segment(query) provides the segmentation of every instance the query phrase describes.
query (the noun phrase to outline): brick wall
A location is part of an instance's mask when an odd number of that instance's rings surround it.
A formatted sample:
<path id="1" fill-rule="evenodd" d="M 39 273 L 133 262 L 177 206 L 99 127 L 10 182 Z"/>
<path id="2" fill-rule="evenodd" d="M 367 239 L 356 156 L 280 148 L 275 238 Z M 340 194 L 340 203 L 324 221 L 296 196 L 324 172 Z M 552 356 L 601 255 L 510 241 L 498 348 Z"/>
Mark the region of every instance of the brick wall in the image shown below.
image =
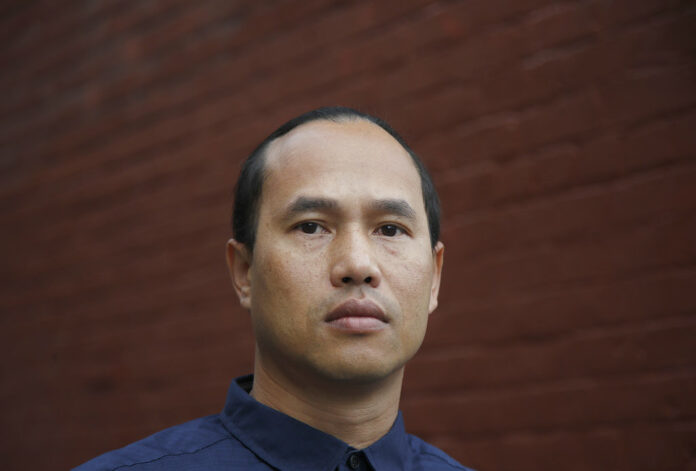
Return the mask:
<path id="1" fill-rule="evenodd" d="M 2 257 L 0 272 L 1 455 L 4 469 L 63 469 L 165 427 L 221 409 L 229 379 L 251 370 L 253 340 L 247 314 L 237 307 L 224 262 L 232 186 L 241 161 L 268 132 L 293 115 L 324 104 L 349 104 L 382 115 L 407 137 L 432 170 L 443 200 L 446 258 L 441 307 L 433 316 L 424 347 L 409 366 L 402 404 L 409 429 L 480 470 L 696 470 L 696 60 L 694 3 L 676 0 L 338 1 L 121 1 L 14 1 L 0 6 L 0 193 Z"/>

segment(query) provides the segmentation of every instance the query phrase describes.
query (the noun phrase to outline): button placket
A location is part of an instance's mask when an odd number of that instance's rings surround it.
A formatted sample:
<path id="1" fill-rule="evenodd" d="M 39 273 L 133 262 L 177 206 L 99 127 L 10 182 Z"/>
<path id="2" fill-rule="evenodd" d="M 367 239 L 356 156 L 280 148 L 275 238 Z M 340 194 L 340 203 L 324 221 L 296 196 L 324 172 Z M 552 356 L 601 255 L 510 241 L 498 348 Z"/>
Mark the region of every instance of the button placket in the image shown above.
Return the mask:
<path id="1" fill-rule="evenodd" d="M 349 467 L 354 470 L 357 470 L 360 466 L 361 462 L 360 457 L 356 454 L 351 454 L 349 458 L 348 463 Z"/>

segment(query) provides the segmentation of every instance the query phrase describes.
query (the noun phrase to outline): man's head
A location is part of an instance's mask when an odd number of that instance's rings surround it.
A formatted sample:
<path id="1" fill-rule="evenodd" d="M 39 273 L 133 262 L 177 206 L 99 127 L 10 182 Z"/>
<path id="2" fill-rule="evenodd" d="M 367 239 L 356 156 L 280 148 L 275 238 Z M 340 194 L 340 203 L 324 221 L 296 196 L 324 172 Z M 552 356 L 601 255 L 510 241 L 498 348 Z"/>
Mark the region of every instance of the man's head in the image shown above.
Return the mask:
<path id="1" fill-rule="evenodd" d="M 267 148 L 272 142 L 288 133 L 297 127 L 313 121 L 325 120 L 339 123 L 358 120 L 364 120 L 375 124 L 391 135 L 405 150 L 411 158 L 420 176 L 421 188 L 429 226 L 431 244 L 433 248 L 439 239 L 440 223 L 440 202 L 432 180 L 421 160 L 398 133 L 381 119 L 347 107 L 324 107 L 303 114 L 290 120 L 271 133 L 250 155 L 244 163 L 236 186 L 232 222 L 234 239 L 244 244 L 250 252 L 253 252 L 258 222 L 258 205 L 262 194 L 265 175 L 265 160 Z"/>
<path id="2" fill-rule="evenodd" d="M 239 200 L 235 205 L 235 238 L 228 245 L 228 258 L 235 287 L 242 305 L 250 310 L 257 344 L 257 366 L 274 375 L 339 381 L 370 382 L 401 372 L 404 363 L 414 355 L 424 338 L 428 315 L 436 308 L 444 247 L 437 240 L 437 197 L 421 163 L 386 126 L 344 109 L 328 109 L 326 118 L 306 119 L 268 140 L 257 150 L 262 170 L 256 171 L 255 196 L 246 202 L 246 220 L 254 232 L 237 227 Z M 246 163 L 241 179 L 248 178 L 250 163 Z M 429 200 L 422 192 L 425 186 L 433 190 Z M 239 181 L 237 196 L 248 182 Z M 428 211 L 428 200 L 436 205 Z"/>

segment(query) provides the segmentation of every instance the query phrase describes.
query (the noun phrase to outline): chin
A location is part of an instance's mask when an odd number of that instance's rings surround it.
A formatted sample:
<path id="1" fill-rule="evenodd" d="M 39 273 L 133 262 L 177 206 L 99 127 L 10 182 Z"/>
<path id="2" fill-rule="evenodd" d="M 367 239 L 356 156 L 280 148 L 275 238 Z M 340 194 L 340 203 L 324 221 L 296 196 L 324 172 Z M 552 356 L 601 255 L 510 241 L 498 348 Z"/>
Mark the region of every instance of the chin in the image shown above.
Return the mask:
<path id="1" fill-rule="evenodd" d="M 356 361 L 341 363 L 330 365 L 322 365 L 316 369 L 319 374 L 324 377 L 333 381 L 357 384 L 369 384 L 381 381 L 389 377 L 402 370 L 404 364 L 390 365 L 366 361 Z"/>

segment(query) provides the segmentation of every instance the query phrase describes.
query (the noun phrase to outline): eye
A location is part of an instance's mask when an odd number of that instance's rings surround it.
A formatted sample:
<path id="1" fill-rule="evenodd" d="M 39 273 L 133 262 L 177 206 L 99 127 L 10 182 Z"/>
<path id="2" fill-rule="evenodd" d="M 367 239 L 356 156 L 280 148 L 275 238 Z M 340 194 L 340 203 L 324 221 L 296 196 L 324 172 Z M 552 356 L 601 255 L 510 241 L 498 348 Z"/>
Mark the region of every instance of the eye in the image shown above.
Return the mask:
<path id="1" fill-rule="evenodd" d="M 321 227 L 318 223 L 314 222 L 304 222 L 297 225 L 296 228 L 302 231 L 303 233 L 308 234 L 316 234 Z"/>
<path id="2" fill-rule="evenodd" d="M 398 226 L 390 224 L 382 226 L 378 228 L 378 232 L 382 235 L 388 237 L 394 237 L 403 233 L 404 233 L 404 230 Z"/>

